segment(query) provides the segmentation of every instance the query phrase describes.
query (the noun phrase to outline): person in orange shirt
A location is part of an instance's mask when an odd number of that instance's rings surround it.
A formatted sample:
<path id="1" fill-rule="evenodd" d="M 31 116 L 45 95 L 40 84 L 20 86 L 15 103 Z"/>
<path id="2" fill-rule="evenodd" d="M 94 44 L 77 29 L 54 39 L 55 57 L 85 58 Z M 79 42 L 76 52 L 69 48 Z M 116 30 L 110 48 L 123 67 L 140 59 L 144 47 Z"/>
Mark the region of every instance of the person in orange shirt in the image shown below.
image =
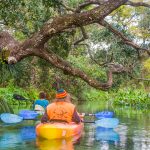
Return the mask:
<path id="1" fill-rule="evenodd" d="M 56 99 L 52 102 L 54 103 L 49 104 L 46 109 L 45 113 L 41 119 L 41 121 L 42 123 L 50 121 L 59 122 L 63 122 L 72 123 L 70 122 L 80 123 L 81 121 L 80 117 L 76 109 L 75 105 L 71 103 L 71 97 L 69 93 L 68 93 L 63 89 L 59 89 L 56 94 Z"/>

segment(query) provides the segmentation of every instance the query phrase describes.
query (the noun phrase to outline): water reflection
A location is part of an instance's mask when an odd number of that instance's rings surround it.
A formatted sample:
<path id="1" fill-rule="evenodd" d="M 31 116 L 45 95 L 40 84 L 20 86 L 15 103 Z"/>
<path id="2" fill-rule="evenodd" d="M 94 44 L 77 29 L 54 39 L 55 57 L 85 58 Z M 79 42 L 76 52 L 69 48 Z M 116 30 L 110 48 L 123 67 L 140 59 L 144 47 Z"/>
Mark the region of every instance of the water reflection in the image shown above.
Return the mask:
<path id="1" fill-rule="evenodd" d="M 26 127 L 22 127 L 18 129 L 16 128 L 17 129 L 12 128 L 14 129 L 8 128 L 6 131 L 5 129 L 3 133 L 3 130 L 2 133 L 0 135 L 0 149 L 10 149 L 14 148 L 18 145 L 21 145 L 21 143 L 23 144 L 24 142 L 33 141 L 35 140 L 36 136 L 35 131 L 35 127 L 33 126 L 24 126 Z"/>
<path id="2" fill-rule="evenodd" d="M 21 143 L 22 140 L 21 139 L 20 135 L 16 132 L 7 132 L 5 133 L 0 135 L 0 149 L 5 149 L 3 148 L 9 149 L 13 148 L 17 145 L 15 144 Z"/>
<path id="3" fill-rule="evenodd" d="M 127 137 L 128 131 L 128 127 L 124 124 L 120 124 L 115 130 L 119 135 L 120 139 L 119 146 L 124 149 L 125 149 L 128 141 L 128 137 L 127 139 L 128 135 Z"/>
<path id="4" fill-rule="evenodd" d="M 134 136 L 132 138 L 134 144 L 134 148 L 140 149 L 143 150 L 150 150 L 150 131 L 148 132 L 145 130 L 141 130 L 140 132 L 138 131 L 134 131 Z"/>
<path id="5" fill-rule="evenodd" d="M 115 129 L 110 128 L 96 127 L 96 133 L 95 131 L 96 140 L 99 141 L 103 141 L 112 142 L 116 143 L 119 142 L 120 139 L 119 134 L 115 131 L 113 130 Z"/>
<path id="6" fill-rule="evenodd" d="M 81 135 L 74 136 L 73 138 L 64 139 L 58 140 L 44 140 L 36 138 L 35 126 L 16 126 L 16 129 L 14 125 L 13 129 L 11 126 L 6 126 L 8 125 L 4 126 L 4 130 L 0 130 L 1 134 L 0 135 L 0 149 L 2 150 L 15 149 L 19 149 L 25 147 L 28 149 L 27 147 L 30 146 L 27 144 L 31 144 L 33 148 L 34 147 L 36 148 L 34 149 L 47 150 L 74 150 L 74 144 L 80 143 L 80 139 Z M 33 145 L 33 144 L 37 146 L 36 147 L 34 146 Z"/>
<path id="7" fill-rule="evenodd" d="M 74 148 L 73 143 L 71 139 L 67 139 L 53 140 L 45 140 L 37 139 L 36 142 L 36 144 L 40 150 L 74 150 Z"/>
<path id="8" fill-rule="evenodd" d="M 49 140 L 37 138 L 36 141 L 36 146 L 41 150 L 74 150 L 74 146 L 75 144 L 79 144 L 80 142 L 81 135 L 76 135 L 78 136 L 75 136 L 72 138 L 61 139 Z"/>
<path id="9" fill-rule="evenodd" d="M 20 133 L 21 137 L 21 138 L 24 142 L 26 139 L 26 141 L 33 140 L 36 138 L 35 127 L 36 126 L 26 126 L 22 128 Z"/>

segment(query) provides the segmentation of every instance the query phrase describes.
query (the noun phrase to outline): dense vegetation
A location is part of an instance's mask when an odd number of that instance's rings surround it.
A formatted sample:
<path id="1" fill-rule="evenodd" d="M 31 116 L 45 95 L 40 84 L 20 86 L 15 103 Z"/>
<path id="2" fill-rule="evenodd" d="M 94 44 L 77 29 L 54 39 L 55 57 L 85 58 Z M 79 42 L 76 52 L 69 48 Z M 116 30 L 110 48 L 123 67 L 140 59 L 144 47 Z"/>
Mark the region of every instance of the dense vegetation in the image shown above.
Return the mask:
<path id="1" fill-rule="evenodd" d="M 54 98 L 55 92 L 56 89 L 62 87 L 71 93 L 74 97 L 80 101 L 103 101 L 108 102 L 112 105 L 121 105 L 138 109 L 146 109 L 150 108 L 150 60 L 149 56 L 150 40 L 150 4 L 147 0 L 145 3 L 137 3 L 140 2 L 136 0 L 128 1 L 125 6 L 122 4 L 109 13 L 105 19 L 97 22 L 95 21 L 97 16 L 93 17 L 93 22 L 79 25 L 74 24 L 74 28 L 68 25 L 68 28 L 59 31 L 54 35 L 49 35 L 44 38 L 47 40 L 43 45 L 46 50 L 46 56 L 44 53 L 44 49 L 39 55 L 37 46 L 37 52 L 34 51 L 34 44 L 26 45 L 29 38 L 35 38 L 36 42 L 38 42 L 39 32 L 44 35 L 41 31 L 47 32 L 43 26 L 46 26 L 48 22 L 52 23 L 57 16 L 62 17 L 75 14 L 75 10 L 79 9 L 79 15 L 85 12 L 89 12 L 101 6 L 99 1 L 92 3 L 92 1 L 76 0 L 71 0 L 67 1 L 63 0 L 31 0 L 18 0 L 14 1 L 10 0 L 4 0 L 0 5 L 0 31 L 7 31 L 20 42 L 21 42 L 28 48 L 16 52 L 19 55 L 13 55 L 16 49 L 8 46 L 2 39 L 2 32 L 0 32 L 0 75 L 0 97 L 10 104 L 16 103 L 13 98 L 13 94 L 17 93 L 29 99 L 34 100 L 38 97 L 38 92 L 42 90 L 48 93 L 48 99 L 50 100 Z M 9 56 L 18 58 L 17 63 L 12 63 L 8 61 Z M 113 81 L 107 79 L 107 72 L 113 72 Z M 73 69 L 75 68 L 82 70 L 82 72 L 76 73 L 79 70 Z M 108 1 L 115 3 L 115 1 L 113 0 Z M 50 59 L 55 57 L 55 60 Z M 103 6 L 104 1 L 101 2 Z M 105 86 L 102 85 L 106 82 Z"/>

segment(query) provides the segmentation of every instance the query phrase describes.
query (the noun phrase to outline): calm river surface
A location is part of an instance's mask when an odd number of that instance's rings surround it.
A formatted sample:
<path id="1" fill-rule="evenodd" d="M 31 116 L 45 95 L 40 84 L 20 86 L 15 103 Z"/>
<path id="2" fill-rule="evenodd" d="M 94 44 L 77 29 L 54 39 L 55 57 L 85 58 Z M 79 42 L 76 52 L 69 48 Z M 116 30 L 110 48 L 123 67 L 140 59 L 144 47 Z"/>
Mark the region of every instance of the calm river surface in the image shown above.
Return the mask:
<path id="1" fill-rule="evenodd" d="M 128 108 L 114 108 L 110 107 L 112 108 L 107 108 L 110 111 L 114 110 L 115 116 L 120 122 L 117 128 L 113 129 L 106 129 L 96 128 L 93 123 L 85 123 L 84 132 L 80 140 L 76 141 L 74 144 L 71 139 L 65 140 L 56 140 L 52 141 L 42 140 L 37 139 L 35 133 L 35 121 L 23 121 L 22 123 L 13 125 L 7 125 L 0 122 L 0 150 L 150 150 L 150 112 L 146 111 L 144 112 L 132 110 Z M 77 107 L 80 112 L 93 113 L 106 110 L 106 107 L 103 104 L 91 102 L 90 103 L 79 105 Z M 89 120 L 91 121 L 96 119 L 91 117 L 85 117 L 85 120 Z"/>

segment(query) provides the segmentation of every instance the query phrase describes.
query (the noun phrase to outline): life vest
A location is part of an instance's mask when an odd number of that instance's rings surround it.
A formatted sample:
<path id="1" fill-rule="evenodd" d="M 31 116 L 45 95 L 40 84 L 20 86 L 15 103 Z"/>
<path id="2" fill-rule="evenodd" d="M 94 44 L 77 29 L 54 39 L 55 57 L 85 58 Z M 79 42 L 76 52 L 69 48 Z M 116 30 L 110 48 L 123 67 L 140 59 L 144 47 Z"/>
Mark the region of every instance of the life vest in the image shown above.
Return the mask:
<path id="1" fill-rule="evenodd" d="M 38 114 L 43 115 L 45 111 L 45 109 L 40 105 L 36 104 L 34 109 Z"/>
<path id="2" fill-rule="evenodd" d="M 75 109 L 75 105 L 72 104 L 67 102 L 55 102 L 47 106 L 47 114 L 49 118 L 49 120 L 55 120 L 64 121 L 69 123 L 72 122 L 72 117 Z"/>

